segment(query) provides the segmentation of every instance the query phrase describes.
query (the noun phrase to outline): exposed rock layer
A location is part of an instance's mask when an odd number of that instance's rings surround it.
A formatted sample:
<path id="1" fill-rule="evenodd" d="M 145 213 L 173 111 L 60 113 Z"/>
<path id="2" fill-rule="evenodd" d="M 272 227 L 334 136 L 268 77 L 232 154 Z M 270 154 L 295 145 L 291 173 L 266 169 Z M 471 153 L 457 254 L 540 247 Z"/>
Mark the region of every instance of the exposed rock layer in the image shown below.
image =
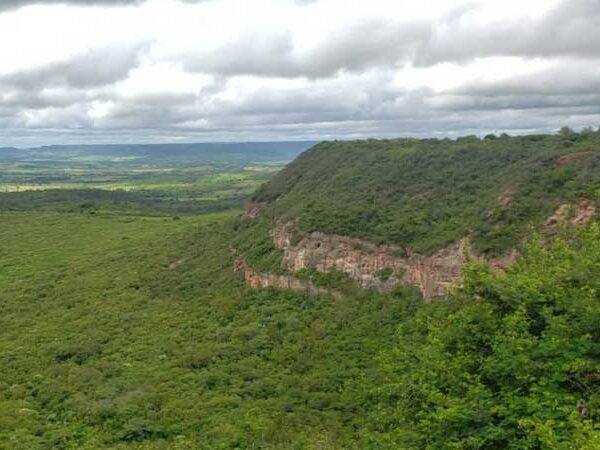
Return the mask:
<path id="1" fill-rule="evenodd" d="M 293 225 L 288 223 L 277 225 L 273 231 L 274 244 L 284 252 L 283 263 L 284 267 L 293 273 L 306 269 L 313 269 L 321 272 L 338 271 L 345 273 L 363 288 L 381 291 L 388 291 L 399 285 L 415 286 L 420 290 L 426 300 L 442 295 L 461 278 L 464 266 L 469 262 L 482 261 L 470 249 L 466 238 L 431 255 L 421 255 L 410 252 L 404 257 L 400 248 L 386 245 L 380 246 L 358 239 L 335 235 L 328 235 L 316 232 L 305 235 L 298 243 L 293 244 Z M 489 262 L 496 268 L 503 268 L 515 261 L 516 253 Z"/>
<path id="2" fill-rule="evenodd" d="M 575 204 L 561 204 L 556 211 L 546 222 L 546 226 L 556 226 L 569 224 L 578 226 L 587 224 L 596 214 L 596 205 L 593 201 L 587 200 L 582 200 Z"/>
<path id="3" fill-rule="evenodd" d="M 338 271 L 346 274 L 363 288 L 386 292 L 400 285 L 413 286 L 419 289 L 426 301 L 445 294 L 449 288 L 457 284 L 462 277 L 464 266 L 470 262 L 487 262 L 491 267 L 501 270 L 514 263 L 518 255 L 516 250 L 505 256 L 487 260 L 473 253 L 466 238 L 431 255 L 424 255 L 403 251 L 398 247 L 387 245 L 378 245 L 359 239 L 316 232 L 305 234 L 296 230 L 293 223 L 277 223 L 272 232 L 272 236 L 275 246 L 283 252 L 282 266 L 292 274 L 307 269 L 323 272 Z M 326 293 L 326 289 L 315 286 L 312 282 L 289 275 L 281 275 L 270 273 L 259 273 L 248 265 L 239 257 L 236 261 L 236 270 L 243 271 L 247 285 L 256 288 L 271 287 L 313 293 Z M 583 200 L 575 204 L 562 204 L 546 222 L 546 226 L 554 227 L 561 224 L 578 226 L 588 223 L 596 214 L 596 203 L 588 200 Z M 264 206 L 254 205 L 243 217 L 253 218 L 260 214 Z M 505 197 L 510 198 L 509 193 L 505 192 Z M 506 200 L 508 206 L 511 200 Z"/>
<path id="4" fill-rule="evenodd" d="M 260 273 L 255 270 L 246 263 L 243 258 L 238 257 L 235 262 L 235 270 L 243 273 L 246 284 L 252 288 L 269 288 L 284 289 L 302 292 L 306 292 L 310 294 L 325 294 L 330 292 L 326 289 L 316 286 L 311 282 L 307 280 L 303 280 L 289 275 L 281 275 L 270 273 Z"/>

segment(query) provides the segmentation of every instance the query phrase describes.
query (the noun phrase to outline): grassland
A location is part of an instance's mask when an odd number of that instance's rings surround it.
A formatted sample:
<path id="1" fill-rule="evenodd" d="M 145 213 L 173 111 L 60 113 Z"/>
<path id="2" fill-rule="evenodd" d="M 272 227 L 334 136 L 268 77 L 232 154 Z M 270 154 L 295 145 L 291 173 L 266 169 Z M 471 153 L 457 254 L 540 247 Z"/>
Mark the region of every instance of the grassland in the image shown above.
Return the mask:
<path id="1" fill-rule="evenodd" d="M 44 196 L 43 192 L 54 191 L 74 191 L 91 190 L 135 194 L 134 198 L 143 198 L 153 203 L 173 208 L 174 204 L 186 203 L 183 208 L 195 213 L 204 211 L 208 206 L 221 204 L 225 207 L 239 206 L 263 183 L 282 167 L 274 164 L 243 166 L 218 166 L 202 165 L 191 167 L 159 167 L 147 168 L 134 166 L 121 168 L 117 165 L 106 168 L 98 167 L 98 161 L 85 168 L 74 168 L 69 165 L 73 162 L 66 162 L 64 168 L 54 167 L 28 163 L 26 169 L 15 163 L 0 163 L 0 195 L 10 193 L 40 193 L 32 196 L 39 198 Z M 19 202 L 27 208 L 26 202 Z"/>

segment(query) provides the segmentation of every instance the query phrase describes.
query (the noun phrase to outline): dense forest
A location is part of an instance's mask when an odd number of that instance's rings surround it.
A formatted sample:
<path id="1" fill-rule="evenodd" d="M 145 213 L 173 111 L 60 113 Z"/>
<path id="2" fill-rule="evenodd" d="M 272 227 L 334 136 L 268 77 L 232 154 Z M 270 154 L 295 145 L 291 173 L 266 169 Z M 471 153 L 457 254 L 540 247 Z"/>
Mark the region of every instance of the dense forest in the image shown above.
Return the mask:
<path id="1" fill-rule="evenodd" d="M 152 199 L 147 190 L 64 189 L 2 193 L 0 199 L 0 449 L 28 450 L 69 449 L 163 450 L 240 449 L 341 449 L 600 450 L 600 230 L 594 216 L 586 225 L 547 228 L 546 221 L 561 204 L 584 200 L 597 203 L 600 186 L 600 132 L 564 130 L 555 136 L 463 138 L 456 140 L 377 140 L 319 143 L 279 173 L 263 172 L 270 179 L 253 194 L 216 198 L 205 209 L 189 209 L 161 179 L 161 187 L 173 197 L 173 203 Z M 262 270 L 279 266 L 281 258 L 270 233 L 275 220 L 295 220 L 301 232 L 322 231 L 406 247 L 426 254 L 468 234 L 483 254 L 501 254 L 518 245 L 520 260 L 503 272 L 482 264 L 468 264 L 462 281 L 442 299 L 426 305 L 416 289 L 402 286 L 386 293 L 360 289 L 338 274 L 302 273 L 326 288 L 335 287 L 329 294 L 250 288 L 234 268 L 237 251 Z M 255 220 L 240 220 L 243 199 L 263 206 Z M 192 182 L 206 192 L 204 171 Z M 218 168 L 218 184 L 230 169 Z"/>
<path id="2" fill-rule="evenodd" d="M 377 243 L 391 243 L 423 253 L 432 252 L 469 234 L 478 252 L 491 255 L 501 254 L 515 246 L 527 233 L 530 224 L 538 225 L 547 219 L 561 203 L 575 201 L 582 198 L 597 199 L 600 191 L 600 132 L 589 129 L 579 133 L 566 128 L 558 135 L 536 135 L 516 137 L 488 135 L 483 140 L 473 136 L 456 139 L 409 139 L 324 142 L 307 151 L 256 192 L 252 200 L 271 204 L 269 213 L 275 217 L 296 220 L 302 231 L 319 231 L 364 238 Z"/>

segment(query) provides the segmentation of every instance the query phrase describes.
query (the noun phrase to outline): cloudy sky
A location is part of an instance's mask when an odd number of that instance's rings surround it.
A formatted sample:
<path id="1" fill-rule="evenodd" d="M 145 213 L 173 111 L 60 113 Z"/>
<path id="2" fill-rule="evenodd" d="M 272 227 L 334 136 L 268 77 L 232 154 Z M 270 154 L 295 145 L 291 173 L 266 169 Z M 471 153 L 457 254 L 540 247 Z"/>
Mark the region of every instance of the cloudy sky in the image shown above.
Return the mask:
<path id="1" fill-rule="evenodd" d="M 0 146 L 24 146 L 58 143 L 125 143 L 354 138 L 359 137 L 457 135 L 470 133 L 552 131 L 564 125 L 575 127 L 600 125 L 600 0 L 69 0 L 0 0 Z"/>

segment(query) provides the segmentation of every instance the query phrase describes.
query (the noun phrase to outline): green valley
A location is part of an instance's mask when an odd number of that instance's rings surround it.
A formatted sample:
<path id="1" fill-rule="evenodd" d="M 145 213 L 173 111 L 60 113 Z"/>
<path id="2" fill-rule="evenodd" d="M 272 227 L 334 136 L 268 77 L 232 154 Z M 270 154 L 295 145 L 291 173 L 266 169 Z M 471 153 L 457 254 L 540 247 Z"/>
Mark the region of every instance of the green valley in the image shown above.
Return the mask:
<path id="1" fill-rule="evenodd" d="M 0 449 L 20 450 L 79 449 L 154 450 L 253 449 L 390 450 L 394 449 L 547 450 L 600 450 L 600 233 L 597 222 L 600 185 L 600 131 L 589 130 L 578 133 L 566 129 L 557 135 L 416 140 L 412 139 L 320 142 L 283 167 L 304 148 L 292 146 L 288 153 L 249 151 L 195 153 L 183 148 L 167 157 L 170 149 L 55 149 L 53 164 L 39 160 L 40 151 L 4 150 L 0 183 L 6 190 L 0 194 Z M 440 287 L 427 296 L 428 281 Z"/>

